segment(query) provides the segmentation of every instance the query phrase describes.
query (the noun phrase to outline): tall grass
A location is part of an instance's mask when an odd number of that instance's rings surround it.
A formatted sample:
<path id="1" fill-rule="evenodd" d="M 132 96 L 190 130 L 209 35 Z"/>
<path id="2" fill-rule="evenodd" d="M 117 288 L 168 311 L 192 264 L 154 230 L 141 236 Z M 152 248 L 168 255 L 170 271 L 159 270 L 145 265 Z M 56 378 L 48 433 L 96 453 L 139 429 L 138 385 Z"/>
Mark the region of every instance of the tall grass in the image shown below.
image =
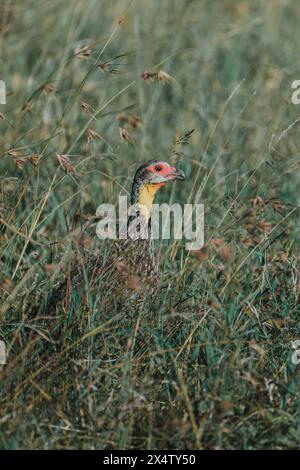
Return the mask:
<path id="1" fill-rule="evenodd" d="M 299 316 L 299 108 L 291 103 L 291 82 L 299 77 L 299 8 L 295 1 L 175 1 L 59 1 L 5 0 L 0 6 L 0 78 L 7 84 L 7 105 L 1 106 L 0 195 L 1 236 L 0 335 L 8 350 L 7 364 L 1 367 L 0 443 L 2 448 L 210 448 L 214 449 L 299 448 L 299 367 L 291 362 L 291 341 L 300 339 Z M 115 298 L 115 285 L 83 299 L 73 294 L 67 303 L 63 298 L 53 313 L 48 303 L 55 284 L 69 273 L 72 260 L 80 257 L 81 245 L 94 246 L 94 226 L 80 233 L 101 202 L 116 202 L 118 195 L 128 193 L 135 166 L 151 158 L 169 159 L 178 133 L 196 128 L 178 162 L 188 176 L 186 183 L 162 189 L 157 199 L 162 202 L 200 202 L 205 204 L 205 248 L 189 254 L 179 242 L 158 243 L 157 249 L 162 279 L 158 295 L 140 312 L 129 302 L 120 307 Z M 156 79 L 160 70 L 172 77 L 166 82 Z M 38 315 L 34 314 L 33 302 L 41 306 Z"/>

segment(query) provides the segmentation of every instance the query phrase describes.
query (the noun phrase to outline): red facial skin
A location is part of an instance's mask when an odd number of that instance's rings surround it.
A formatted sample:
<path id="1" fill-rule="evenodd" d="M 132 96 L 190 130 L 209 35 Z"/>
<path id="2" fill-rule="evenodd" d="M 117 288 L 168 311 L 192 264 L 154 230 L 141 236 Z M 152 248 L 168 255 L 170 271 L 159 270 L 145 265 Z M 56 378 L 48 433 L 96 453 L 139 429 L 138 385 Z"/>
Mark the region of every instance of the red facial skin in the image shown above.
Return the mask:
<path id="1" fill-rule="evenodd" d="M 168 178 L 170 180 L 176 179 L 176 175 L 171 174 L 177 170 L 173 167 L 164 163 L 157 163 L 148 167 L 147 170 L 149 171 Z M 155 184 L 159 187 L 163 186 L 167 183 L 164 182 Z"/>

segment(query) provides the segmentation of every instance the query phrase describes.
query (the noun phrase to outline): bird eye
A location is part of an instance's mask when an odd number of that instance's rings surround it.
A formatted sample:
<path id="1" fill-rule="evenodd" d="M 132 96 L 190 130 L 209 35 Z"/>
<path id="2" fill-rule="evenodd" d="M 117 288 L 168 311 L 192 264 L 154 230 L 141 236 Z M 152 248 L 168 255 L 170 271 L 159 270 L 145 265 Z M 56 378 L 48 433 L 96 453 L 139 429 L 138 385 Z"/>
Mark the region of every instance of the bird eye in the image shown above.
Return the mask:
<path id="1" fill-rule="evenodd" d="M 155 167 L 155 171 L 159 171 L 158 172 L 162 171 L 162 166 L 158 165 Z"/>

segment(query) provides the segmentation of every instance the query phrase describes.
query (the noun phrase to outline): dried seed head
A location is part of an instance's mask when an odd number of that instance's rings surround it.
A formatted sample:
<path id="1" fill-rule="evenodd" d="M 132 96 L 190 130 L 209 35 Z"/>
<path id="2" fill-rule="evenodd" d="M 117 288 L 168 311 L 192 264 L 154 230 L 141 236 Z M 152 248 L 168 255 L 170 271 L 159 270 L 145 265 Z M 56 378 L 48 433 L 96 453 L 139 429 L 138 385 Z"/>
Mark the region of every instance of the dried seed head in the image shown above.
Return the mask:
<path id="1" fill-rule="evenodd" d="M 129 115 L 127 119 L 127 121 L 130 127 L 135 128 L 141 127 L 141 120 L 135 115 Z"/>
<path id="2" fill-rule="evenodd" d="M 14 162 L 20 170 L 22 170 L 24 165 L 26 162 L 26 157 L 15 157 L 13 158 Z"/>
<path id="3" fill-rule="evenodd" d="M 280 199 L 275 199 L 277 198 L 271 200 L 271 201 L 273 209 L 278 212 L 281 213 L 282 211 L 285 207 L 284 203 L 281 202 Z"/>
<path id="4" fill-rule="evenodd" d="M 8 151 L 8 154 L 14 158 L 14 157 L 18 157 L 19 156 L 19 152 L 17 150 L 13 149 L 12 149 Z"/>
<path id="5" fill-rule="evenodd" d="M 75 173 L 75 168 L 72 164 L 68 156 L 69 155 L 62 155 L 56 154 L 57 159 L 59 163 L 59 164 L 63 170 L 64 171 L 67 173 Z"/>
<path id="6" fill-rule="evenodd" d="M 257 227 L 261 230 L 266 234 L 268 234 L 270 232 L 271 228 L 271 224 L 265 220 L 260 221 L 257 225 Z"/>
<path id="7" fill-rule="evenodd" d="M 241 242 L 242 242 L 244 246 L 249 247 L 254 246 L 256 244 L 256 240 L 254 238 L 250 237 L 241 237 Z"/>
<path id="8" fill-rule="evenodd" d="M 132 138 L 131 135 L 126 128 L 122 127 L 119 127 L 119 131 L 120 137 L 122 141 L 127 141 L 125 142 L 130 143 L 132 142 Z"/>
<path id="9" fill-rule="evenodd" d="M 145 81 L 151 80 L 156 77 L 157 79 L 157 72 L 151 72 L 147 70 L 146 70 L 141 74 L 141 78 Z"/>
<path id="10" fill-rule="evenodd" d="M 118 69 L 110 67 L 114 64 L 108 62 L 104 62 L 97 65 L 97 67 L 105 73 L 109 73 L 113 75 L 121 74 L 120 73 L 120 71 Z"/>
<path id="11" fill-rule="evenodd" d="M 20 155 L 18 151 L 14 149 L 13 149 L 8 152 L 8 153 L 12 158 L 17 167 L 21 170 L 22 170 L 25 163 L 27 159 L 26 156 L 22 155 Z"/>
<path id="12" fill-rule="evenodd" d="M 30 156 L 29 159 L 32 165 L 36 167 L 36 165 L 37 167 L 41 158 L 41 155 L 39 154 L 34 154 Z"/>
<path id="13" fill-rule="evenodd" d="M 122 113 L 118 113 L 116 116 L 116 120 L 121 123 L 126 123 L 128 118 L 127 118 L 126 114 Z"/>
<path id="14" fill-rule="evenodd" d="M 173 165 L 175 165 L 178 158 L 182 155 L 183 155 L 183 147 L 189 144 L 190 138 L 192 135 L 194 131 L 194 129 L 190 130 L 186 130 L 182 135 L 178 132 L 176 132 L 176 137 L 174 145 L 172 151 L 171 155 L 170 160 Z"/>
<path id="15" fill-rule="evenodd" d="M 141 126 L 141 120 L 135 115 L 128 115 L 128 116 L 124 113 L 120 113 L 116 115 L 116 120 L 122 125 L 127 124 L 133 129 Z"/>
<path id="16" fill-rule="evenodd" d="M 0 120 L 4 120 L 5 118 L 4 114 L 0 112 Z"/>
<path id="17" fill-rule="evenodd" d="M 105 73 L 105 72 L 109 72 L 109 64 L 107 63 L 101 63 L 96 66 Z"/>
<path id="18" fill-rule="evenodd" d="M 153 71 L 151 72 L 145 69 L 141 75 L 141 78 L 145 81 L 147 81 L 155 79 L 159 82 L 163 83 L 164 84 L 168 84 L 172 81 L 175 81 L 175 79 L 169 75 L 169 74 L 162 70 L 157 71 L 159 72 Z"/>
<path id="19" fill-rule="evenodd" d="M 81 101 L 81 107 L 86 114 L 90 117 L 94 116 L 93 115 L 91 111 L 91 107 L 87 102 L 83 101 Z"/>
<path id="20" fill-rule="evenodd" d="M 265 203 L 261 197 L 259 196 L 258 196 L 253 199 L 251 199 L 253 209 L 254 208 L 257 206 L 265 207 L 266 204 Z"/>
<path id="21" fill-rule="evenodd" d="M 44 92 L 46 96 L 47 96 L 54 93 L 56 90 L 57 89 L 53 86 L 49 84 L 46 84 L 43 89 Z"/>
<path id="22" fill-rule="evenodd" d="M 101 137 L 97 132 L 90 128 L 89 128 L 87 132 L 87 141 L 89 145 L 93 140 L 98 139 L 102 138 Z"/>
<path id="23" fill-rule="evenodd" d="M 90 57 L 92 53 L 92 51 L 90 47 L 88 46 L 84 46 L 81 48 L 75 48 L 74 53 L 75 57 L 81 59 L 86 59 Z"/>
<path id="24" fill-rule="evenodd" d="M 148 80 L 150 77 L 150 73 L 146 70 L 141 74 L 141 78 L 144 80 Z"/>
<path id="25" fill-rule="evenodd" d="M 158 81 L 163 83 L 164 84 L 168 84 L 172 81 L 170 80 L 174 80 L 170 75 L 162 70 L 160 70 L 157 75 L 157 77 Z"/>

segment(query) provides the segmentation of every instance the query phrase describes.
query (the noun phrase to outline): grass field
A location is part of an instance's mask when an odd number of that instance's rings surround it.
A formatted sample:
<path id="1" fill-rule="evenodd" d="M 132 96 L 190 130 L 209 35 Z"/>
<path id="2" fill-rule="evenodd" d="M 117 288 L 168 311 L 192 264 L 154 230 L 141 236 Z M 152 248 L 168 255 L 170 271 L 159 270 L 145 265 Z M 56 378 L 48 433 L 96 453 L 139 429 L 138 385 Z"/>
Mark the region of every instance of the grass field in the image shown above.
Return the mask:
<path id="1" fill-rule="evenodd" d="M 6 81 L 6 104 L 0 105 L 0 303 L 0 339 L 6 344 L 7 365 L 0 365 L 0 447 L 6 449 L 267 449 L 300 448 L 300 365 L 292 364 L 292 341 L 300 340 L 299 208 L 300 163 L 299 107 L 291 102 L 293 80 L 299 79 L 300 5 L 293 0 L 225 0 L 221 2 L 205 0 L 90 0 L 22 0 L 2 0 L 0 7 L 0 80 Z M 152 158 L 169 159 L 177 135 L 195 129 L 178 162 L 187 175 L 185 183 L 177 183 L 160 191 L 158 202 L 203 203 L 205 207 L 205 247 L 194 253 L 186 252 L 183 241 L 156 243 L 162 279 L 158 295 L 139 312 L 130 301 L 120 306 L 115 299 L 115 284 L 102 291 L 101 297 L 74 298 L 66 305 L 64 298 L 51 313 L 47 301 L 57 279 L 66 277 L 81 244 L 90 247 L 94 242 L 94 227 L 80 235 L 80 228 L 102 202 L 117 203 L 118 195 L 128 193 L 136 166 Z M 37 316 L 32 306 L 33 300 L 44 305 Z M 167 74 L 166 81 L 155 78 L 158 70 Z M 122 112 L 130 123 L 119 120 Z M 121 139 L 119 126 L 126 128 Z M 144 71 L 155 74 L 148 79 Z M 67 155 L 68 161 L 56 156 Z"/>

